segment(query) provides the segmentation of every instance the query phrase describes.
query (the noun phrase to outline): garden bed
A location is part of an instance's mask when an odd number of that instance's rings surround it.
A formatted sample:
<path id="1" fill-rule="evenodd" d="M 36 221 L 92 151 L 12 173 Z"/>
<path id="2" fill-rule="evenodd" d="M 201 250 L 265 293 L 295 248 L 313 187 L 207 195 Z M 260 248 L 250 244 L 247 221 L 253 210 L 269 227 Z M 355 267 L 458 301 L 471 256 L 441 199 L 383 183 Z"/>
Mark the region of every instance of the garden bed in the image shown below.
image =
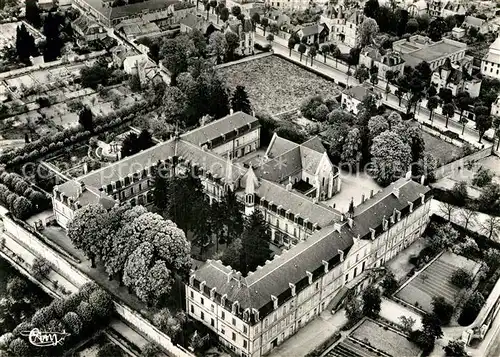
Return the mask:
<path id="1" fill-rule="evenodd" d="M 219 69 L 220 74 L 225 78 L 229 88 L 233 92 L 237 85 L 245 86 L 254 110 L 259 111 L 266 111 L 271 114 L 276 114 L 299 107 L 302 100 L 314 95 L 328 96 L 333 97 L 340 94 L 340 87 L 332 82 L 296 65 L 276 56 L 270 56 L 253 60 Z"/>
<path id="2" fill-rule="evenodd" d="M 439 162 L 440 166 L 448 163 L 458 159 L 463 156 L 461 148 L 456 146 L 430 134 L 424 130 L 420 130 L 425 143 L 425 151 L 430 154 L 434 156 Z"/>
<path id="3" fill-rule="evenodd" d="M 369 319 L 365 319 L 349 336 L 374 348 L 382 352 L 384 352 L 392 356 L 403 356 L 407 357 L 418 356 L 421 354 L 421 350 L 417 345 L 410 341 L 409 341 L 407 337 L 393 330 L 392 328 Z"/>

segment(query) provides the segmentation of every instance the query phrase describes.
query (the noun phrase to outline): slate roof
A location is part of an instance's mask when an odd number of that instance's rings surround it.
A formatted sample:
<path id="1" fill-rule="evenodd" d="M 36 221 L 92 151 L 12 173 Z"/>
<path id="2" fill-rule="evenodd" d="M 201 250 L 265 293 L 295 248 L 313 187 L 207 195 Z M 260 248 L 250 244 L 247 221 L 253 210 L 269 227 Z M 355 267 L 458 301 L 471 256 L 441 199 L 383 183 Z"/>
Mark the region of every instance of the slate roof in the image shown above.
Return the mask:
<path id="1" fill-rule="evenodd" d="M 211 141 L 222 138 L 222 134 L 228 135 L 238 129 L 241 131 L 242 129 L 246 130 L 246 126 L 250 125 L 254 127 L 258 125 L 258 119 L 243 112 L 237 112 L 223 118 L 216 120 L 197 129 L 191 131 L 182 135 L 181 138 L 194 144 L 201 146 Z"/>
<path id="2" fill-rule="evenodd" d="M 464 24 L 478 28 L 480 28 L 485 22 L 485 20 L 476 17 L 470 16 L 466 16 L 464 22 Z"/>
<path id="3" fill-rule="evenodd" d="M 322 143 L 320 138 L 318 136 L 314 136 L 314 137 L 305 142 L 300 145 L 303 147 L 305 147 L 316 151 L 317 152 L 321 153 L 321 154 L 326 152 L 326 150 Z"/>
<path id="4" fill-rule="evenodd" d="M 271 301 L 271 295 L 279 297 L 290 288 L 289 283 L 298 285 L 307 275 L 307 271 L 312 273 L 323 268 L 322 260 L 332 262 L 330 268 L 339 263 L 339 250 L 347 252 L 353 243 L 353 236 L 347 230 L 342 234 L 330 227 L 326 229 L 317 231 L 306 240 L 300 242 L 290 250 L 283 252 L 281 256 L 275 256 L 274 259 L 246 277 L 241 277 L 239 285 L 237 279 L 228 279 L 228 274 L 234 274 L 230 268 L 225 266 L 219 261 L 209 261 L 194 273 L 195 279 L 200 282 L 205 281 L 208 288 L 216 287 L 217 294 L 227 294 L 227 299 L 231 301 L 238 301 L 241 309 L 252 308 L 263 310 Z M 301 289 L 297 288 L 297 292 Z"/>
<path id="5" fill-rule="evenodd" d="M 321 228 L 325 227 L 332 224 L 336 221 L 340 221 L 341 217 L 341 213 L 319 202 L 315 204 L 312 199 L 295 191 L 289 191 L 282 185 L 261 178 L 259 187 L 256 189 L 256 193 L 261 199 L 265 197 L 265 201 L 272 202 L 278 206 L 281 206 L 295 215 L 299 215 L 304 219 L 308 219 L 312 224 L 316 223 Z"/>
<path id="6" fill-rule="evenodd" d="M 369 94 L 373 93 L 369 88 L 363 85 L 358 85 L 347 89 L 343 91 L 343 93 L 352 98 L 354 98 L 361 102 L 367 94 Z"/>
<path id="7" fill-rule="evenodd" d="M 135 15 L 139 15 L 145 12 L 154 12 L 168 7 L 179 2 L 178 0 L 150 0 L 122 6 L 113 7 L 103 6 L 103 0 L 86 0 L 84 1 L 107 18 L 111 20 Z"/>
<path id="8" fill-rule="evenodd" d="M 306 26 L 301 28 L 300 31 L 302 31 L 302 35 L 305 37 L 307 37 L 319 34 L 325 29 L 325 25 L 321 24 L 312 24 L 314 25 Z"/>
<path id="9" fill-rule="evenodd" d="M 313 273 L 313 280 L 322 275 L 324 271 L 323 261 L 327 261 L 329 270 L 339 263 L 339 250 L 348 253 L 358 235 L 362 237 L 370 232 L 369 228 L 380 226 L 385 215 L 388 220 L 395 208 L 403 212 L 407 212 L 409 205 L 408 201 L 415 202 L 414 207 L 418 206 L 421 192 L 428 196 L 430 189 L 408 179 L 402 178 L 356 208 L 352 229 L 347 222 L 342 223 L 337 221 L 338 225 L 331 224 L 315 232 L 306 240 L 276 256 L 262 267 L 258 268 L 244 277 L 230 267 L 224 265 L 219 261 L 208 261 L 193 273 L 195 280 L 199 283 L 204 281 L 208 289 L 215 287 L 218 296 L 225 294 L 230 302 L 238 301 L 241 311 L 247 308 L 252 309 L 258 309 L 262 318 L 272 311 L 272 300 L 271 295 L 277 297 L 279 305 L 291 296 L 290 283 L 295 284 L 297 293 L 303 288 L 307 286 L 307 272 Z M 280 194 L 273 183 L 267 183 L 272 185 L 272 191 L 276 192 L 277 196 L 291 196 Z M 393 194 L 394 186 L 400 190 L 398 198 Z M 264 180 L 261 185 L 267 185 Z"/>

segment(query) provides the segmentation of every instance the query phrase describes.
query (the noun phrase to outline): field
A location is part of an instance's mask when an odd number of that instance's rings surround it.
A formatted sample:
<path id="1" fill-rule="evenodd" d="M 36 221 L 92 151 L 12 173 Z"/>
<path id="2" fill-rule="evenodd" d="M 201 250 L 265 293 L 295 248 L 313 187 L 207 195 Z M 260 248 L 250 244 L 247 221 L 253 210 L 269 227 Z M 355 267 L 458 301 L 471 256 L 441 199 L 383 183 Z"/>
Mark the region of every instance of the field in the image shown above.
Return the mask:
<path id="1" fill-rule="evenodd" d="M 461 156 L 461 148 L 456 146 L 430 134 L 423 130 L 421 130 L 422 136 L 424 140 L 425 144 L 426 152 L 432 154 L 435 158 L 439 160 L 440 166 L 455 160 Z"/>
<path id="2" fill-rule="evenodd" d="M 232 92 L 239 85 L 245 86 L 254 110 L 257 111 L 266 111 L 271 114 L 276 114 L 299 107 L 302 100 L 312 95 L 336 96 L 340 94 L 340 89 L 334 83 L 285 60 L 275 56 L 266 57 L 222 68 L 218 70 L 225 79 Z"/>
<path id="3" fill-rule="evenodd" d="M 336 346 L 328 353 L 327 357 L 374 357 L 381 356 L 383 352 L 387 355 L 394 356 L 417 357 L 421 354 L 420 348 L 408 340 L 407 337 L 393 330 L 387 326 L 369 319 L 365 319 L 360 325 L 351 332 L 351 334 Z"/>
<path id="4" fill-rule="evenodd" d="M 480 264 L 461 256 L 446 251 L 444 254 L 423 270 L 414 276 L 395 296 L 400 299 L 429 313 L 432 313 L 432 298 L 440 296 L 453 305 L 458 295 L 459 295 L 460 289 L 449 282 L 450 277 L 456 269 L 463 268 L 475 276 L 479 270 Z"/>

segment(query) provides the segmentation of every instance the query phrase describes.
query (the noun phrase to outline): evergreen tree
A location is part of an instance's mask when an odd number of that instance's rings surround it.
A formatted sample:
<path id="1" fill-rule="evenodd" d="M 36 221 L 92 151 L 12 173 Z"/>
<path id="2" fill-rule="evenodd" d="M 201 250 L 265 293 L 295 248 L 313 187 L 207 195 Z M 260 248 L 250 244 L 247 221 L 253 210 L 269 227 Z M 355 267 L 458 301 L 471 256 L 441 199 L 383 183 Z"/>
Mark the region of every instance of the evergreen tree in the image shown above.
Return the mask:
<path id="1" fill-rule="evenodd" d="M 57 60 L 57 59 L 61 54 L 61 49 L 63 45 L 62 41 L 60 37 L 60 18 L 51 12 L 50 12 L 46 18 L 44 23 L 43 30 L 44 34 L 46 37 L 46 43 L 43 54 L 45 62 Z"/>
<path id="2" fill-rule="evenodd" d="M 242 242 L 242 248 L 240 257 L 241 273 L 245 275 L 254 270 L 259 266 L 263 266 L 270 257 L 272 252 L 269 248 L 269 243 L 270 237 L 268 231 L 269 231 L 267 223 L 260 212 L 261 211 L 255 210 L 251 216 L 247 218 L 241 240 Z"/>
<path id="3" fill-rule="evenodd" d="M 79 123 L 84 129 L 92 132 L 93 130 L 93 116 L 92 111 L 87 107 L 85 107 L 80 111 L 79 116 Z"/>
<path id="4" fill-rule="evenodd" d="M 242 214 L 241 215 L 240 205 L 238 202 L 235 194 L 232 190 L 228 189 L 220 204 L 221 206 L 222 217 L 222 221 L 226 229 L 226 242 L 227 244 L 231 243 L 234 239 L 238 238 L 242 234 L 244 227 L 244 222 Z"/>
<path id="5" fill-rule="evenodd" d="M 244 86 L 242 86 L 238 85 L 235 90 L 231 99 L 231 105 L 234 112 L 240 111 L 244 112 L 248 114 L 251 114 L 251 104 Z"/>
<path id="6" fill-rule="evenodd" d="M 381 301 L 380 290 L 373 286 L 369 286 L 363 293 L 363 306 L 362 310 L 364 315 L 369 317 L 376 318 L 379 314 L 381 306 Z"/>
<path id="7" fill-rule="evenodd" d="M 37 4 L 37 0 L 26 0 L 25 16 L 26 16 L 27 21 L 37 28 L 40 28 L 41 24 L 40 11 Z"/>
<path id="8" fill-rule="evenodd" d="M 23 23 L 22 25 L 17 27 L 16 34 L 16 48 L 19 59 L 24 63 L 31 64 L 29 57 L 36 54 L 36 49 L 34 37 L 27 31 L 26 27 Z"/>

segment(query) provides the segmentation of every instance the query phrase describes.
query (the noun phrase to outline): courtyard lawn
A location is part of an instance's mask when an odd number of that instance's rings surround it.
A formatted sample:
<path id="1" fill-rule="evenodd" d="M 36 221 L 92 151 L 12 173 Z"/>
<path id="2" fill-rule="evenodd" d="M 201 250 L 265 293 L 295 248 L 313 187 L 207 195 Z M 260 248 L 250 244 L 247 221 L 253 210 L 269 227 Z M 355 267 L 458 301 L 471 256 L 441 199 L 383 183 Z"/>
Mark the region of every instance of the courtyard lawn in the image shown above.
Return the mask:
<path id="1" fill-rule="evenodd" d="M 409 304 L 421 309 L 428 313 L 432 313 L 432 298 L 440 296 L 453 305 L 455 304 L 455 300 L 459 294 L 460 289 L 448 281 L 455 270 L 462 268 L 469 272 L 475 277 L 480 267 L 480 264 L 466 258 L 450 252 L 445 252 L 436 260 L 409 280 L 409 281 L 400 291 L 396 293 L 396 297 L 404 301 Z"/>
<path id="2" fill-rule="evenodd" d="M 318 95 L 335 97 L 340 94 L 340 89 L 336 84 L 283 59 L 276 56 L 269 56 L 222 68 L 218 70 L 225 79 L 229 88 L 233 92 L 237 85 L 245 86 L 254 110 L 259 111 L 266 111 L 271 114 L 276 114 L 299 107 L 302 101 L 309 96 Z"/>
<path id="3" fill-rule="evenodd" d="M 457 159 L 461 156 L 461 148 L 456 146 L 428 133 L 421 129 L 422 136 L 424 140 L 425 144 L 425 148 L 426 152 L 432 154 L 435 158 L 439 160 L 440 166 L 444 165 Z"/>
<path id="4" fill-rule="evenodd" d="M 418 357 L 421 353 L 421 349 L 404 335 L 397 332 L 386 325 L 374 321 L 370 319 L 365 319 L 349 336 L 374 348 L 389 355 L 393 356 Z"/>

